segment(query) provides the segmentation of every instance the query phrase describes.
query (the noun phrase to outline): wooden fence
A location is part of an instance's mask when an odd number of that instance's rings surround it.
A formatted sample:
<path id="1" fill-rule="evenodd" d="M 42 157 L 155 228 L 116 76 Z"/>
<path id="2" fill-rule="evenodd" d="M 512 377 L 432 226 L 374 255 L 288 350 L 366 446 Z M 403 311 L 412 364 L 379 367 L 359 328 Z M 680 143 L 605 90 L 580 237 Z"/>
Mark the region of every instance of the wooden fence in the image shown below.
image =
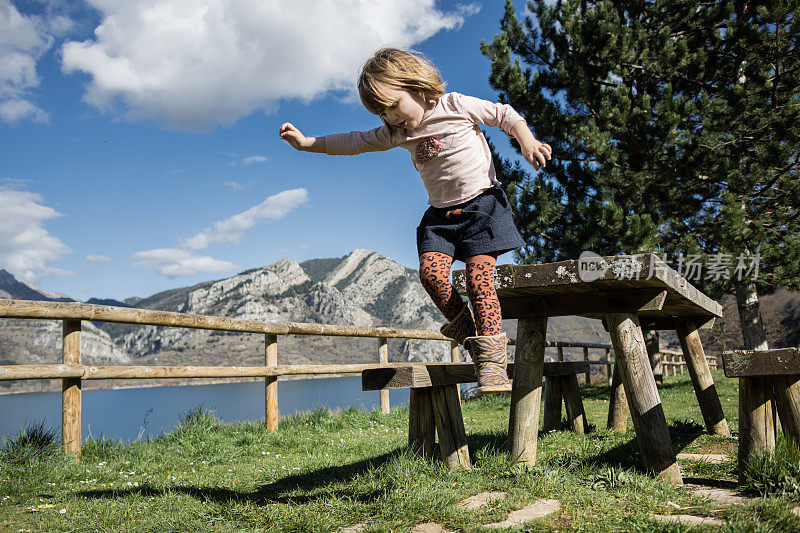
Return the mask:
<path id="1" fill-rule="evenodd" d="M 220 378 L 265 377 L 265 424 L 270 432 L 277 431 L 279 414 L 278 407 L 277 378 L 284 375 L 321 375 L 359 373 L 364 369 L 400 365 L 388 362 L 388 339 L 414 339 L 450 342 L 451 362 L 460 362 L 459 346 L 449 338 L 437 332 L 425 330 L 411 330 L 381 327 L 370 328 L 302 323 L 277 323 L 151 310 L 92 305 L 87 304 L 0 299 L 0 318 L 37 319 L 62 320 L 62 364 L 53 364 L 0 366 L 0 380 L 41 379 L 62 379 L 62 439 L 65 453 L 77 460 L 80 456 L 81 436 L 81 381 L 86 380 L 110 379 L 197 378 Z M 154 326 L 177 327 L 221 331 L 260 334 L 265 338 L 265 366 L 114 366 L 84 365 L 81 360 L 80 345 L 81 324 L 83 320 Z M 278 365 L 278 336 L 289 335 L 339 336 L 376 338 L 378 342 L 378 364 Z M 548 346 L 559 348 L 572 347 L 583 348 L 588 355 L 588 348 L 605 349 L 607 355 L 612 348 L 604 344 L 549 342 Z M 381 390 L 380 405 L 383 412 L 390 411 L 388 390 Z"/>
<path id="2" fill-rule="evenodd" d="M 81 381 L 86 380 L 110 379 L 195 378 L 222 378 L 265 377 L 265 423 L 270 433 L 277 430 L 279 416 L 277 386 L 277 377 L 287 375 L 322 375 L 356 373 L 371 368 L 400 365 L 388 362 L 388 338 L 450 341 L 451 362 L 460 362 L 459 345 L 436 331 L 412 330 L 378 327 L 372 328 L 302 323 L 277 323 L 151 310 L 69 303 L 0 299 L 0 318 L 62 320 L 62 364 L 0 366 L 0 380 L 43 379 L 62 379 L 62 440 L 66 454 L 79 460 L 81 440 Z M 264 335 L 265 366 L 87 366 L 82 363 L 80 349 L 81 324 L 84 320 L 155 326 L 177 327 Z M 278 336 L 297 335 L 364 337 L 378 339 L 378 364 L 278 365 Z M 610 344 L 570 342 L 548 342 L 546 346 L 556 348 L 559 360 L 564 360 L 564 348 L 578 348 L 583 350 L 583 360 L 606 366 L 606 377 L 610 381 L 613 371 L 613 348 Z M 682 368 L 685 362 L 675 360 L 676 352 L 667 352 L 673 359 L 664 362 L 666 368 Z M 383 412 L 390 411 L 388 390 L 381 390 L 380 405 Z M 589 349 L 604 350 L 604 359 L 590 360 Z"/>

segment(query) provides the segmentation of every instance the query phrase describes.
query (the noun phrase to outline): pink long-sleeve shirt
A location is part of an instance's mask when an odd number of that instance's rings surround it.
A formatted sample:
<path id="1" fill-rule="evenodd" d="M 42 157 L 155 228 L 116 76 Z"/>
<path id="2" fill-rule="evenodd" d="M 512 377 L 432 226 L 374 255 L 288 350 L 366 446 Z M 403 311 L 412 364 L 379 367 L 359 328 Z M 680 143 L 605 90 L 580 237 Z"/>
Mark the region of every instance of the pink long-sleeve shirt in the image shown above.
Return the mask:
<path id="1" fill-rule="evenodd" d="M 509 136 L 513 125 L 524 119 L 510 106 L 452 92 L 440 97 L 431 113 L 412 131 L 397 127 L 392 133 L 386 125 L 367 131 L 345 133 L 324 136 L 328 155 L 353 155 L 373 151 L 383 151 L 399 146 L 409 151 L 414 165 L 421 177 L 429 196 L 429 204 L 435 207 L 447 207 L 468 201 L 491 187 L 496 180 L 490 150 L 479 125 L 500 126 Z"/>

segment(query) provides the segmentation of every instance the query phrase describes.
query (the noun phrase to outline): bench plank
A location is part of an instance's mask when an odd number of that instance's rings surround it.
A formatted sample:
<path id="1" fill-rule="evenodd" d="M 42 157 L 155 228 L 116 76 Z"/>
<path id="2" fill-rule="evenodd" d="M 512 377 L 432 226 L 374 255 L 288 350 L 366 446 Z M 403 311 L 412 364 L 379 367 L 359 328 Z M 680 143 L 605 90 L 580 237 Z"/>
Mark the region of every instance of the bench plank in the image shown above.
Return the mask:
<path id="1" fill-rule="evenodd" d="M 368 369 L 362 371 L 362 390 L 366 391 L 399 388 L 415 388 L 450 385 L 477 382 L 477 377 L 472 363 L 431 363 Z M 543 376 L 570 375 L 589 372 L 590 367 L 588 362 L 582 361 L 573 362 L 544 362 Z M 513 379 L 514 363 L 509 363 L 507 371 L 509 377 Z"/>
<path id="2" fill-rule="evenodd" d="M 667 318 L 690 315 L 704 318 L 700 323 L 722 316 L 722 306 L 692 285 L 655 254 L 638 254 L 627 256 L 608 256 L 603 258 L 603 268 L 594 276 L 588 277 L 580 270 L 587 265 L 580 260 L 570 260 L 553 263 L 529 265 L 498 265 L 495 277 L 495 283 L 504 318 L 521 318 L 530 312 L 526 309 L 507 308 L 506 301 L 523 296 L 551 296 L 556 294 L 573 296 L 575 302 L 582 301 L 590 302 L 605 295 L 613 295 L 616 291 L 630 289 L 634 290 L 646 288 L 667 291 L 666 299 L 659 304 L 654 303 L 646 306 L 639 313 L 641 317 L 656 317 Z M 466 275 L 464 270 L 453 271 L 453 284 L 461 291 L 465 285 Z M 603 313 L 588 309 L 575 314 L 602 319 Z M 621 312 L 625 309 L 603 309 L 602 311 Z M 581 279 L 582 273 L 587 281 Z"/>
<path id="3" fill-rule="evenodd" d="M 790 375 L 800 375 L 800 354 L 797 348 L 783 348 L 768 350 L 736 350 L 723 353 L 723 366 L 725 375 L 730 378 L 737 377 L 748 377 Z"/>

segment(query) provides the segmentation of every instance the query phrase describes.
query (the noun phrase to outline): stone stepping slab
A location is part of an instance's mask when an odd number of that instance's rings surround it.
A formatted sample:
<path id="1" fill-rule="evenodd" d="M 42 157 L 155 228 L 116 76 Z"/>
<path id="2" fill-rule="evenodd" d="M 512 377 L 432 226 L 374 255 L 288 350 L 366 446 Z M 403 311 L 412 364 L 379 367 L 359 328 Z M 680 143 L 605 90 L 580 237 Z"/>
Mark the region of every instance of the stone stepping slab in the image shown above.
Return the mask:
<path id="1" fill-rule="evenodd" d="M 467 510 L 472 510 L 477 509 L 493 501 L 506 497 L 508 493 L 499 491 L 493 491 L 489 492 L 483 492 L 467 498 L 456 504 L 457 507 Z"/>
<path id="2" fill-rule="evenodd" d="M 721 526 L 725 524 L 725 521 L 717 518 L 707 517 L 703 517 L 692 515 L 661 515 L 655 514 L 650 516 L 661 522 L 672 523 L 676 523 L 693 526 Z"/>
<path id="3" fill-rule="evenodd" d="M 715 482 L 712 480 L 703 483 L 703 479 L 686 479 L 685 487 L 689 489 L 698 495 L 706 497 L 718 503 L 725 505 L 735 505 L 744 504 L 754 500 L 754 497 L 737 489 L 735 483 Z"/>
<path id="4" fill-rule="evenodd" d="M 732 460 L 728 455 L 718 454 L 704 454 L 684 453 L 677 454 L 677 460 L 688 460 L 704 462 L 714 464 L 721 464 L 729 462 Z"/>
<path id="5" fill-rule="evenodd" d="M 562 506 L 558 500 L 548 499 L 537 500 L 537 501 L 509 514 L 506 520 L 495 523 L 487 524 L 483 527 L 494 528 L 508 528 L 515 527 L 530 521 L 547 516 L 560 510 Z"/>

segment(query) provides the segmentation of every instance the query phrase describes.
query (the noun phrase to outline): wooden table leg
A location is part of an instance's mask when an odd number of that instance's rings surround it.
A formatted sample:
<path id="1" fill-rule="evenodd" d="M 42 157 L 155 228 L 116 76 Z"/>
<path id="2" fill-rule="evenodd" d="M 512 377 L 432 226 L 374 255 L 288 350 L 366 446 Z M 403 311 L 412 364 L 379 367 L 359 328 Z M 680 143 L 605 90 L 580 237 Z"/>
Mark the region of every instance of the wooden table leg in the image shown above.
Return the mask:
<path id="1" fill-rule="evenodd" d="M 543 432 L 547 432 L 561 429 L 562 403 L 562 397 L 561 382 L 557 376 L 550 376 L 545 378 L 543 393 Z"/>
<path id="2" fill-rule="evenodd" d="M 423 388 L 410 388 L 409 413 L 409 431 L 408 435 L 409 447 L 412 452 L 424 458 L 428 459 L 433 456 L 433 449 L 435 437 L 435 424 L 434 420 L 431 396 L 431 387 Z"/>
<path id="3" fill-rule="evenodd" d="M 783 431 L 786 438 L 792 441 L 796 444 L 800 444 L 800 375 L 786 375 L 784 376 L 775 376 L 772 378 L 775 394 L 777 409 L 779 413 Z"/>
<path id="4" fill-rule="evenodd" d="M 620 375 L 625 391 L 645 468 L 663 477 L 673 484 L 682 485 L 682 478 L 672 445 L 664 413 L 649 361 L 640 324 L 637 315 L 630 313 L 608 313 L 606 319 L 619 366 Z"/>
<path id="5" fill-rule="evenodd" d="M 629 411 L 627 400 L 619 371 L 618 360 L 614 362 L 613 377 L 611 383 L 611 387 L 609 409 L 607 423 L 607 429 L 611 429 L 615 431 L 623 433 L 627 431 L 627 422 Z"/>
<path id="6" fill-rule="evenodd" d="M 744 467 L 752 455 L 770 454 L 774 452 L 775 444 L 774 427 L 772 423 L 772 410 L 769 389 L 771 382 L 768 378 L 758 377 L 739 379 L 739 423 L 738 456 L 739 478 L 740 482 L 744 481 Z"/>
<path id="7" fill-rule="evenodd" d="M 470 469 L 471 466 L 462 415 L 457 385 L 442 386 L 432 387 L 431 395 L 434 418 L 439 439 L 440 450 L 444 461 L 450 469 Z"/>
<path id="8" fill-rule="evenodd" d="M 542 388 L 542 381 L 547 321 L 547 317 L 519 318 L 516 345 L 515 361 L 509 422 L 509 452 L 511 459 L 531 466 L 535 464 Z"/>
<path id="9" fill-rule="evenodd" d="M 676 329 L 682 348 L 685 360 L 705 424 L 707 430 L 709 434 L 731 437 L 731 435 L 707 362 L 696 323 L 690 319 L 676 319 Z"/>
<path id="10" fill-rule="evenodd" d="M 577 375 L 573 374 L 572 375 L 562 376 L 558 379 L 561 383 L 568 421 L 574 432 L 580 434 L 585 434 L 588 428 L 588 421 L 587 421 L 578 384 Z"/>

